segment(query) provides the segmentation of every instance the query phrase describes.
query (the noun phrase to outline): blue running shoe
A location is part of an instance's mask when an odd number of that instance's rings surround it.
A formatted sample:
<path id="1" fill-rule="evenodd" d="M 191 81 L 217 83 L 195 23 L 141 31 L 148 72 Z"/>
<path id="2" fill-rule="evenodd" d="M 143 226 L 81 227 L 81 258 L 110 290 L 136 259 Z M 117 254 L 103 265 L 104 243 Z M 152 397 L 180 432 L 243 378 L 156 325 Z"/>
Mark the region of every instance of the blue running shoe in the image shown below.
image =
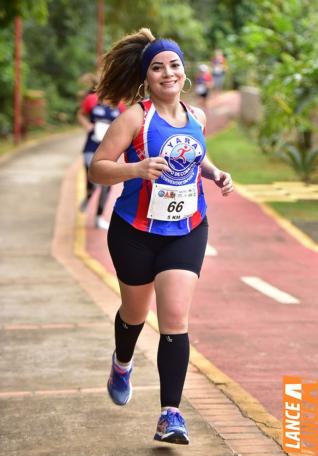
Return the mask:
<path id="1" fill-rule="evenodd" d="M 185 445 L 189 444 L 189 439 L 185 421 L 180 413 L 168 409 L 162 413 L 159 419 L 154 439 L 158 441 L 170 443 L 181 444 Z"/>
<path id="2" fill-rule="evenodd" d="M 112 366 L 110 376 L 107 385 L 108 392 L 113 402 L 117 405 L 123 406 L 128 403 L 132 396 L 132 385 L 130 379 L 132 368 L 127 371 L 121 371 L 119 367 L 116 366 L 114 360 L 115 354 L 113 354 L 112 361 Z"/>

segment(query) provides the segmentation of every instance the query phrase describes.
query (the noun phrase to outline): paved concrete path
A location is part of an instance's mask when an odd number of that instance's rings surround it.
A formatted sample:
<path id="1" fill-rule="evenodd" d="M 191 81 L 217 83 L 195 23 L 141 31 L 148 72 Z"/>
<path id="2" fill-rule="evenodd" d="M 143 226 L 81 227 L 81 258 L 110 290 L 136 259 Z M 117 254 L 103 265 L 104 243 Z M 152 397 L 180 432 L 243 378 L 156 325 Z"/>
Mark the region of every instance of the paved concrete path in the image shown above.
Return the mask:
<path id="1" fill-rule="evenodd" d="M 243 417 L 238 408 L 192 365 L 189 369 L 185 396 L 182 405 L 190 429 L 191 443 L 189 448 L 156 444 L 152 439 L 158 417 L 159 401 L 158 381 L 155 364 L 157 334 L 147 325 L 138 345 L 133 380 L 136 391 L 130 404 L 123 408 L 114 406 L 105 393 L 105 378 L 109 370 L 113 343 L 112 320 L 119 302 L 118 296 L 109 289 L 102 280 L 74 256 L 73 246 L 76 215 L 76 190 L 74 180 L 80 166 L 79 155 L 83 137 L 73 134 L 55 138 L 15 155 L 0 166 L 0 175 L 2 219 L 0 230 L 1 339 L 0 420 L 0 455 L 29 456 L 33 455 L 60 456 L 151 455 L 160 454 L 179 455 L 226 456 L 239 453 L 243 455 L 282 455 L 277 445 L 262 434 L 251 420 Z"/>

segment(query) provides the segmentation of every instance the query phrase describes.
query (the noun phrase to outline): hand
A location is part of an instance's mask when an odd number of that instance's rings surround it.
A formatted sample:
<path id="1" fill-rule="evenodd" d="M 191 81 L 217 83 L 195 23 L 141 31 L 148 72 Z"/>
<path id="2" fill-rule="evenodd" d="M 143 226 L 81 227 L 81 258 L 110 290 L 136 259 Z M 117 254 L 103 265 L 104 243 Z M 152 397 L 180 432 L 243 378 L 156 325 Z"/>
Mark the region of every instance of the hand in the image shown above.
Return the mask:
<path id="1" fill-rule="evenodd" d="M 159 156 L 160 157 L 148 158 L 141 161 L 137 164 L 138 168 L 137 170 L 138 176 L 144 179 L 153 180 L 159 178 L 163 171 L 169 172 L 170 170 L 169 166 L 164 158 Z"/>
<path id="2" fill-rule="evenodd" d="M 214 180 L 216 185 L 221 188 L 222 194 L 223 196 L 227 196 L 234 190 L 233 188 L 233 184 L 231 176 L 229 173 L 219 170 L 215 170 L 214 175 Z"/>
<path id="3" fill-rule="evenodd" d="M 94 129 L 94 124 L 92 123 L 87 123 L 85 127 L 87 133 L 91 133 Z"/>

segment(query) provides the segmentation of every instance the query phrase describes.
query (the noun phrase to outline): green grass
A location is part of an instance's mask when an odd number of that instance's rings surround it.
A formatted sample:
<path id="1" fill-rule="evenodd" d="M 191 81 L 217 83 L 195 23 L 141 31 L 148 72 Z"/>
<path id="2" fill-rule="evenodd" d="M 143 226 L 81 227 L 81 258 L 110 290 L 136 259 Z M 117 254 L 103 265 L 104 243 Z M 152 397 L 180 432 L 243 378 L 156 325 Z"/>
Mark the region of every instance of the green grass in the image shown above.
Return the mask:
<path id="1" fill-rule="evenodd" d="M 314 201 L 302 200 L 303 201 L 291 202 L 276 202 L 266 203 L 269 205 L 280 214 L 290 220 L 300 220 L 305 222 L 310 221 L 317 221 L 318 226 L 318 202 Z"/>
<path id="2" fill-rule="evenodd" d="M 277 181 L 294 181 L 298 179 L 292 169 L 285 163 L 281 160 L 269 156 L 262 153 L 260 149 L 246 134 L 246 133 L 235 124 L 213 137 L 207 139 L 207 148 L 210 159 L 219 167 L 231 173 L 234 181 L 243 184 L 268 184 Z"/>
<path id="3" fill-rule="evenodd" d="M 9 152 L 15 148 L 15 146 L 12 139 L 7 139 L 3 140 L 0 140 L 0 156 L 1 156 Z"/>
<path id="4" fill-rule="evenodd" d="M 228 128 L 215 136 L 207 139 L 207 144 L 208 154 L 210 158 L 218 167 L 231 173 L 235 182 L 242 184 L 268 184 L 279 181 L 295 181 L 299 180 L 297 176 L 294 172 L 287 164 L 280 160 L 263 154 L 255 142 L 241 129 L 235 123 Z M 318 201 L 303 201 L 293 202 L 274 202 L 266 203 L 269 205 L 281 215 L 291 221 L 306 222 L 317 222 L 317 233 L 318 231 Z M 315 182 L 317 181 L 315 174 Z"/>

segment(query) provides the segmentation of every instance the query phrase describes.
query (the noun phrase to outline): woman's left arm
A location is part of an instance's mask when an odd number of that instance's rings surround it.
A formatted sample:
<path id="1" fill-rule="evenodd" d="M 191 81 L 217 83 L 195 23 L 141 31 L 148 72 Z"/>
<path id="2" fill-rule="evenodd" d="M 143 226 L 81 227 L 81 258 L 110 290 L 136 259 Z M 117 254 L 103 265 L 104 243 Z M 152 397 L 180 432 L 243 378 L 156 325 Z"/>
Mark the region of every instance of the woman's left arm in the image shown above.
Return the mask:
<path id="1" fill-rule="evenodd" d="M 223 196 L 228 196 L 233 190 L 233 183 L 230 174 L 217 168 L 209 159 L 206 155 L 201 164 L 201 169 L 202 177 L 207 178 L 205 179 L 213 180 L 218 187 L 220 187 Z M 201 123 L 205 127 L 206 125 L 206 118 L 205 114 L 201 109 L 197 108 L 193 108 L 196 116 Z"/>
<path id="2" fill-rule="evenodd" d="M 202 177 L 207 178 L 205 179 L 213 180 L 218 187 L 220 187 L 223 196 L 228 196 L 233 190 L 233 184 L 232 179 L 230 174 L 217 168 L 206 156 L 201 163 L 201 169 Z"/>

